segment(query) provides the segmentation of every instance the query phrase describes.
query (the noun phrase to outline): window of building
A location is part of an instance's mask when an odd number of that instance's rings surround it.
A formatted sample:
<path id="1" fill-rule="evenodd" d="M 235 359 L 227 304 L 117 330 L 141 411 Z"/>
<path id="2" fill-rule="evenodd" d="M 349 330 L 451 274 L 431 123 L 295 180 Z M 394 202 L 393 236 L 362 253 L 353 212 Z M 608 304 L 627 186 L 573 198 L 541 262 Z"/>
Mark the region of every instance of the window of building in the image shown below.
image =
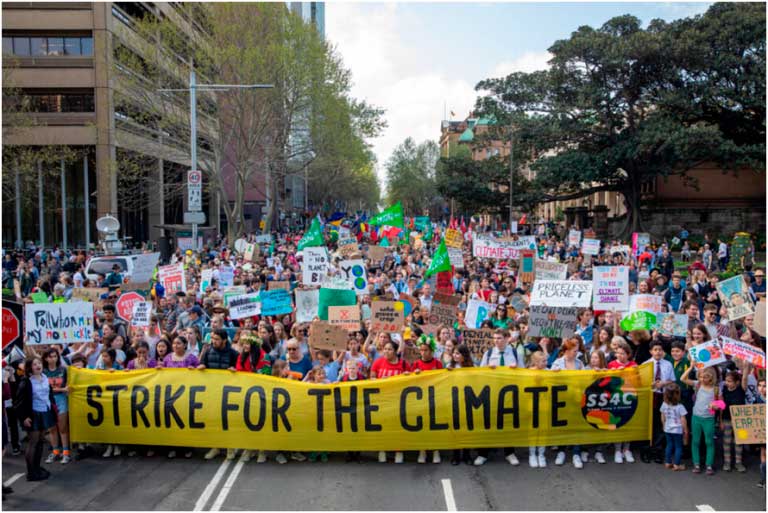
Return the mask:
<path id="1" fill-rule="evenodd" d="M 55 36 L 42 37 L 20 36 L 7 36 L 3 38 L 3 53 L 21 56 L 61 56 L 65 55 L 82 56 L 91 56 L 93 53 L 93 42 L 92 37 L 88 36 L 59 37 Z"/>
<path id="2" fill-rule="evenodd" d="M 42 37 L 36 37 L 32 38 L 29 38 L 31 45 L 31 51 L 30 55 L 37 56 L 43 56 L 47 54 L 47 39 Z M 14 50 L 16 46 L 16 41 L 14 41 Z M 14 38 L 15 40 L 22 38 Z"/>
<path id="3" fill-rule="evenodd" d="M 65 55 L 64 48 L 64 37 L 48 37 L 47 40 L 47 55 L 52 56 L 61 56 Z"/>
<path id="4" fill-rule="evenodd" d="M 95 112 L 94 97 L 92 93 L 65 93 L 63 94 L 33 94 L 29 95 L 31 107 L 32 111 L 44 113 L 81 112 Z"/>
<path id="5" fill-rule="evenodd" d="M 2 50 L 3 54 L 8 54 L 12 55 L 14 53 L 13 50 L 13 39 L 10 37 L 3 37 L 3 46 Z"/>

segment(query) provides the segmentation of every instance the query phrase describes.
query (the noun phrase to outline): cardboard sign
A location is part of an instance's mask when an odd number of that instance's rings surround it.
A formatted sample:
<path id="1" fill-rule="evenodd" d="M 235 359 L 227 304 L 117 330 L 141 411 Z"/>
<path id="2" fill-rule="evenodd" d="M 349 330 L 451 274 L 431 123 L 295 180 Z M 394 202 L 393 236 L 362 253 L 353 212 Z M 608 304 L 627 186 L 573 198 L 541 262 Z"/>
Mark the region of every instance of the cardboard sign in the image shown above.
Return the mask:
<path id="1" fill-rule="evenodd" d="M 386 332 L 389 333 L 398 333 L 402 330 L 405 316 L 403 310 L 402 303 L 386 301 L 374 301 L 371 306 L 372 311 L 371 316 L 371 326 L 370 331 L 374 333 Z"/>
<path id="2" fill-rule="evenodd" d="M 465 329 L 461 331 L 463 343 L 467 345 L 473 360 L 477 365 L 481 361 L 484 353 L 493 346 L 493 329 Z"/>
<path id="3" fill-rule="evenodd" d="M 523 295 L 517 293 L 510 296 L 509 301 L 509 305 L 513 307 L 517 312 L 521 312 L 526 309 L 529 305 L 526 299 Z"/>
<path id="4" fill-rule="evenodd" d="M 683 314 L 665 313 L 661 312 L 656 314 L 656 329 L 659 334 L 667 336 L 671 336 L 684 338 L 687 335 L 688 319 L 687 315 Z"/>
<path id="5" fill-rule="evenodd" d="M 542 260 L 536 260 L 534 268 L 535 270 L 535 280 L 566 280 L 567 276 L 567 265 L 559 263 Z"/>
<path id="6" fill-rule="evenodd" d="M 349 338 L 348 333 L 345 329 L 330 324 L 322 321 L 316 321 L 311 324 L 309 342 L 313 349 L 325 349 L 335 351 L 346 351 Z"/>
<path id="7" fill-rule="evenodd" d="M 311 286 L 320 285 L 324 280 L 328 273 L 329 261 L 327 250 L 325 247 L 306 247 L 303 249 L 302 272 L 302 284 L 306 286 Z"/>
<path id="8" fill-rule="evenodd" d="M 760 404 L 742 405 L 734 405 L 730 406 L 731 420 L 736 444 L 766 444 L 766 428 L 765 421 L 766 417 L 765 402 Z"/>
<path id="9" fill-rule="evenodd" d="M 285 290 L 290 292 L 291 288 L 290 281 L 267 281 L 268 290 L 275 290 L 280 289 Z"/>
<path id="10" fill-rule="evenodd" d="M 474 329 L 480 328 L 483 321 L 490 318 L 494 309 L 494 305 L 477 299 L 470 299 L 468 302 L 465 314 L 464 323 L 467 328 Z"/>
<path id="11" fill-rule="evenodd" d="M 318 289 L 311 290 L 295 290 L 296 310 L 296 322 L 301 323 L 313 321 L 318 315 L 319 298 L 320 290 Z"/>
<path id="12" fill-rule="evenodd" d="M 451 265 L 452 266 L 457 269 L 464 269 L 464 262 L 463 251 L 460 249 L 450 247 L 446 247 Z"/>
<path id="13" fill-rule="evenodd" d="M 349 238 L 339 239 L 338 244 L 338 250 L 339 254 L 346 258 L 350 258 L 355 254 L 359 253 L 358 243 L 355 237 L 351 237 Z"/>
<path id="14" fill-rule="evenodd" d="M 460 303 L 462 299 L 462 295 L 453 294 L 449 295 L 440 293 L 435 293 L 433 296 L 433 305 L 436 303 L 440 304 L 456 306 Z"/>
<path id="15" fill-rule="evenodd" d="M 403 311 L 405 316 L 410 315 L 413 309 L 421 306 L 420 300 L 411 295 L 404 293 L 400 294 L 397 302 L 402 304 L 404 309 Z"/>
<path id="16" fill-rule="evenodd" d="M 629 305 L 629 311 L 633 312 L 640 311 L 644 311 L 652 313 L 663 313 L 662 308 L 662 297 L 652 294 L 636 294 L 630 296 Z"/>
<path id="17" fill-rule="evenodd" d="M 599 254 L 601 240 L 597 239 L 587 239 L 585 238 L 582 244 L 582 253 L 585 255 L 591 255 L 595 256 Z"/>
<path id="18" fill-rule="evenodd" d="M 361 326 L 360 321 L 360 310 L 357 305 L 353 306 L 332 306 L 328 308 L 328 320 L 329 324 L 342 328 L 349 332 L 359 331 Z"/>
<path id="19" fill-rule="evenodd" d="M 292 313 L 291 298 L 289 292 L 283 289 L 276 289 L 278 290 L 265 291 L 261 292 L 261 315 L 281 315 Z"/>
<path id="20" fill-rule="evenodd" d="M 150 320 L 152 309 L 152 302 L 144 301 L 133 303 L 132 316 L 130 322 L 130 326 L 148 327 L 150 324 Z"/>
<path id="21" fill-rule="evenodd" d="M 473 238 L 473 256 L 480 258 L 486 258 L 506 260 L 507 259 L 518 259 L 520 256 L 520 251 L 524 249 L 536 249 L 536 242 L 534 236 L 525 236 L 521 237 L 517 240 L 510 240 L 506 241 L 485 236 L 478 235 Z"/>
<path id="22" fill-rule="evenodd" d="M 626 311 L 629 307 L 629 268 L 626 266 L 598 266 L 593 268 L 593 308 L 596 310 L 607 310 Z"/>
<path id="23" fill-rule="evenodd" d="M 368 246 L 368 256 L 372 263 L 379 263 L 383 261 L 386 256 L 387 252 L 387 248 L 379 246 Z"/>
<path id="24" fill-rule="evenodd" d="M 261 314 L 261 304 L 259 301 L 259 292 L 254 292 L 256 293 L 244 294 L 232 297 L 228 300 L 228 305 L 230 317 L 233 319 L 240 319 L 250 317 Z"/>
<path id="25" fill-rule="evenodd" d="M 550 280 L 536 280 L 531 291 L 529 305 L 535 305 L 565 307 L 589 307 L 592 299 L 592 290 L 593 286 L 592 282 L 588 281 Z"/>
<path id="26" fill-rule="evenodd" d="M 753 328 L 756 332 L 762 336 L 766 336 L 766 301 L 762 299 L 756 303 L 755 308 L 755 314 L 754 319 Z"/>
<path id="27" fill-rule="evenodd" d="M 578 248 L 580 245 L 582 233 L 578 230 L 569 230 L 568 239 L 568 247 L 574 247 Z"/>
<path id="28" fill-rule="evenodd" d="M 158 279 L 164 288 L 166 297 L 181 291 L 186 292 L 186 281 L 183 264 L 179 263 L 173 265 L 163 266 L 158 269 Z"/>
<path id="29" fill-rule="evenodd" d="M 254 243 L 246 243 L 245 248 L 243 255 L 243 261 L 253 262 L 255 257 L 259 255 L 259 248 L 258 244 Z"/>
<path id="30" fill-rule="evenodd" d="M 458 249 L 462 249 L 463 247 L 464 239 L 462 234 L 459 230 L 448 228 L 445 232 L 444 238 L 446 246 Z"/>
<path id="31" fill-rule="evenodd" d="M 91 302 L 95 303 L 99 301 L 102 294 L 105 294 L 109 292 L 109 288 L 88 288 L 82 287 L 73 289 L 72 293 L 72 297 Z"/>
<path id="32" fill-rule="evenodd" d="M 550 337 L 565 338 L 571 335 L 575 332 L 577 325 L 577 313 L 580 308 L 574 307 L 563 308 L 559 307 L 530 306 L 529 329 L 529 336 L 538 337 Z"/>
<path id="33" fill-rule="evenodd" d="M 632 312 L 621 320 L 620 323 L 621 329 L 627 332 L 637 330 L 649 330 L 654 329 L 657 323 L 656 314 L 643 311 L 639 311 L 635 312 Z"/>
<path id="34" fill-rule="evenodd" d="M 340 267 L 341 273 L 344 278 L 351 286 L 357 295 L 364 295 L 369 293 L 368 288 L 368 281 L 366 268 L 363 259 L 359 259 L 355 260 L 345 260 L 340 263 Z"/>
<path id="35" fill-rule="evenodd" d="M 726 361 L 725 355 L 717 341 L 710 341 L 692 347 L 688 350 L 691 361 L 694 366 L 697 370 L 716 365 Z"/>
<path id="36" fill-rule="evenodd" d="M 747 343 L 727 337 L 720 336 L 719 340 L 722 346 L 723 352 L 727 355 L 744 360 L 757 367 L 763 369 L 766 367 L 765 352 L 759 348 Z"/>
<path id="37" fill-rule="evenodd" d="M 535 259 L 536 251 L 527 249 L 520 252 L 520 263 L 518 277 L 518 284 L 527 283 L 532 283 L 535 279 Z"/>
<path id="38" fill-rule="evenodd" d="M 432 307 L 431 307 L 428 319 L 428 323 L 434 325 L 452 327 L 457 320 L 457 313 L 458 309 L 454 305 L 442 304 L 437 304 L 433 302 Z"/>
<path id="39" fill-rule="evenodd" d="M 27 339 L 24 343 L 30 345 L 75 343 L 88 342 L 93 339 L 94 323 L 94 311 L 92 303 L 84 302 L 77 302 L 73 303 L 56 303 L 26 304 L 24 322 Z"/>
<path id="40" fill-rule="evenodd" d="M 743 276 L 735 276 L 724 281 L 718 282 L 716 286 L 718 295 L 722 303 L 728 309 L 728 320 L 732 321 L 755 313 L 755 309 L 749 289 Z"/>

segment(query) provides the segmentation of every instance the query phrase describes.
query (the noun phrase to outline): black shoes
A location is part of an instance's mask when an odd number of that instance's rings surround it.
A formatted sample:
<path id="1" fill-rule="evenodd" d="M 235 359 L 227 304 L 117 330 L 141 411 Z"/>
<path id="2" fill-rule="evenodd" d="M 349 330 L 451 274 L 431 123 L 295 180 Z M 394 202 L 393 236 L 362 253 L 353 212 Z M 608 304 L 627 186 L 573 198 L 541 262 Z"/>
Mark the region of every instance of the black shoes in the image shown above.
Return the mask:
<path id="1" fill-rule="evenodd" d="M 27 481 L 42 481 L 48 479 L 51 473 L 41 467 L 31 474 L 27 474 Z"/>

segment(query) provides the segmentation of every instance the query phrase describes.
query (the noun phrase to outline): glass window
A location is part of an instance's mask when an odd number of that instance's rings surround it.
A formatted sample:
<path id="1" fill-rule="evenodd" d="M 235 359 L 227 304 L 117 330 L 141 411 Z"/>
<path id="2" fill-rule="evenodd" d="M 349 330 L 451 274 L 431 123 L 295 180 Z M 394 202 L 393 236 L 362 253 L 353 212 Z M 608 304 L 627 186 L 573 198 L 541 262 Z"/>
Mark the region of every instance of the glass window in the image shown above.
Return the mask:
<path id="1" fill-rule="evenodd" d="M 81 55 L 86 56 L 93 56 L 93 39 L 90 37 L 80 37 L 81 47 Z"/>
<path id="2" fill-rule="evenodd" d="M 13 47 L 14 45 L 13 53 L 16 55 L 26 56 L 31 55 L 30 48 L 30 38 L 26 37 L 13 37 Z"/>
<path id="3" fill-rule="evenodd" d="M 47 55 L 58 56 L 62 56 L 65 54 L 64 49 L 64 38 L 60 37 L 48 37 L 48 42 Z"/>
<path id="4" fill-rule="evenodd" d="M 30 38 L 31 44 L 31 55 L 37 56 L 46 55 L 47 53 L 47 47 L 46 38 L 38 37 Z"/>
<path id="5" fill-rule="evenodd" d="M 72 38 L 68 37 L 64 39 L 64 47 L 66 55 L 81 55 L 80 38 Z"/>
<path id="6" fill-rule="evenodd" d="M 13 54 L 13 39 L 10 37 L 3 37 L 3 45 L 2 50 L 3 54 Z"/>

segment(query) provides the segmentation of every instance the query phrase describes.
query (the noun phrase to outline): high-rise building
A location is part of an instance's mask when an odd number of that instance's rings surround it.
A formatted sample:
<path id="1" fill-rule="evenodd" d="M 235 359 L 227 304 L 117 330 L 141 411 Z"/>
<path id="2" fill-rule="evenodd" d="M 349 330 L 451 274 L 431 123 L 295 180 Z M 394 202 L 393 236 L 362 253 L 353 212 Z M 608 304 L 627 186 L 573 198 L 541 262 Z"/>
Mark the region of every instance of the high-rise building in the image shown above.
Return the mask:
<path id="1" fill-rule="evenodd" d="M 325 38 L 325 2 L 287 2 L 292 12 L 299 14 L 307 22 L 314 24 L 316 28 L 323 38 Z"/>

